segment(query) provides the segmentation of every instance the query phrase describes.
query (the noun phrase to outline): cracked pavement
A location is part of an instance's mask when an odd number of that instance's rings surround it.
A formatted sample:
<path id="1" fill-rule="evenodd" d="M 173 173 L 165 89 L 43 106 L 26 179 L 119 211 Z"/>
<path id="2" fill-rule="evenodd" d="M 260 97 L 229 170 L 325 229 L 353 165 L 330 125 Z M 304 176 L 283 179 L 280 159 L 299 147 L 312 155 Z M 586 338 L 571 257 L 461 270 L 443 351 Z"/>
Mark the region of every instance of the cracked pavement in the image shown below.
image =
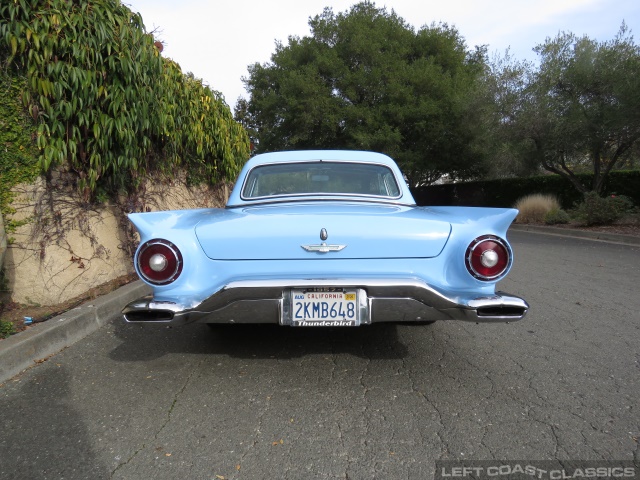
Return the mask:
<path id="1" fill-rule="evenodd" d="M 512 273 L 498 287 L 527 299 L 533 308 L 525 320 L 512 324 L 477 325 L 442 321 L 430 326 L 384 324 L 352 329 L 302 329 L 267 326 L 223 326 L 214 330 L 198 325 L 172 329 L 114 323 L 0 386 L 0 479 L 176 479 L 418 479 L 433 478 L 436 459 L 541 460 L 545 459 L 634 460 L 640 466 L 639 440 L 640 356 L 640 248 L 520 232 L 510 233 L 517 259 Z"/>

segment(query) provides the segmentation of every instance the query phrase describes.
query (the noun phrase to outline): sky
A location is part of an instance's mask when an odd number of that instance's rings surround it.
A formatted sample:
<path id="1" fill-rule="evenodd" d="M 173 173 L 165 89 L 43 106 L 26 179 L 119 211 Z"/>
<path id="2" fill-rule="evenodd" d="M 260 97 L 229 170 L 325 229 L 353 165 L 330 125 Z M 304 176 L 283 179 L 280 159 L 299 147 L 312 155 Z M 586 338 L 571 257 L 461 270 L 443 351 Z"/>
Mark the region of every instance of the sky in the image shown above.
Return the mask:
<path id="1" fill-rule="evenodd" d="M 310 36 L 309 18 L 321 14 L 325 7 L 331 7 L 334 13 L 349 11 L 355 0 L 135 0 L 122 0 L 130 9 L 141 14 L 147 30 L 164 44 L 163 56 L 171 58 L 179 64 L 184 72 L 191 72 L 214 90 L 220 92 L 232 109 L 239 97 L 248 97 L 241 79 L 248 75 L 247 65 L 268 62 L 275 49 L 276 40 L 286 44 L 289 36 Z M 563 31 L 601 41 L 614 39 L 624 21 L 631 30 L 637 44 L 640 40 L 640 1 L 635 0 L 386 0 L 374 2 L 377 7 L 393 11 L 416 29 L 426 25 L 443 22 L 456 27 L 470 49 L 478 45 L 487 45 L 489 53 L 503 55 L 507 48 L 515 59 L 535 61 L 537 57 L 532 48 Z"/>

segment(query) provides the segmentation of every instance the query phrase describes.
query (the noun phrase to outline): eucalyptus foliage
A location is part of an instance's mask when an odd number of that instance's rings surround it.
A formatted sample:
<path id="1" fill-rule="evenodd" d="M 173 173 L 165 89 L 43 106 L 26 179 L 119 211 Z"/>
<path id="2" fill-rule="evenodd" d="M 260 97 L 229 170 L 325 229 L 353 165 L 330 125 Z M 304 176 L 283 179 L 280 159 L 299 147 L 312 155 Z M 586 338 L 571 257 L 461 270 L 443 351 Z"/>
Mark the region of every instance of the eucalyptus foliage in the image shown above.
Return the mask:
<path id="1" fill-rule="evenodd" d="M 243 128 L 234 121 L 230 111 L 221 96 L 190 75 L 184 75 L 177 64 L 161 56 L 152 36 L 146 32 L 142 18 L 117 0 L 7 0 L 0 5 L 0 58 L 7 68 L 26 77 L 28 84 L 21 97 L 37 125 L 37 143 L 41 168 L 46 172 L 56 165 L 68 164 L 79 176 L 78 187 L 87 196 L 99 189 L 110 191 L 135 187 L 148 172 L 158 169 L 170 172 L 177 165 L 183 166 L 195 179 L 213 182 L 234 177 L 248 155 L 248 139 Z"/>

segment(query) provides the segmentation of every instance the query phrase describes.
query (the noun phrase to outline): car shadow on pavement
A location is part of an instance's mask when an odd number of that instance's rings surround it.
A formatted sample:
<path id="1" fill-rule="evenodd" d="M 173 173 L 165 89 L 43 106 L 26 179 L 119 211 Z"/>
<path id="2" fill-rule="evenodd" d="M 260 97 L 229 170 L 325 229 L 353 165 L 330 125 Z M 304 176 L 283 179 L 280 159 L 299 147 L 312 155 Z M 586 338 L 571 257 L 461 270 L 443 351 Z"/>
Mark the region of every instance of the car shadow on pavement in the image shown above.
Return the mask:
<path id="1" fill-rule="evenodd" d="M 261 324 L 243 325 L 217 325 L 212 328 L 203 324 L 195 324 L 172 328 L 154 325 L 127 324 L 122 321 L 117 321 L 114 326 L 114 333 L 123 342 L 110 353 L 112 359 L 123 362 L 142 361 L 158 358 L 166 354 L 176 353 L 216 355 L 227 355 L 231 357 L 252 359 L 259 358 L 292 359 L 312 354 L 349 354 L 366 359 L 401 359 L 407 355 L 408 349 L 398 338 L 396 324 L 378 324 L 353 328 L 300 328 Z"/>
<path id="2" fill-rule="evenodd" d="M 0 412 L 4 413 L 2 428 L 0 428 L 0 478 L 9 479 L 73 478 L 108 478 L 110 472 L 96 454 L 96 441 L 86 425 L 84 416 L 74 408 L 71 390 L 72 379 L 71 374 L 66 368 L 51 361 L 25 375 L 15 387 L 20 393 L 0 397 Z"/>

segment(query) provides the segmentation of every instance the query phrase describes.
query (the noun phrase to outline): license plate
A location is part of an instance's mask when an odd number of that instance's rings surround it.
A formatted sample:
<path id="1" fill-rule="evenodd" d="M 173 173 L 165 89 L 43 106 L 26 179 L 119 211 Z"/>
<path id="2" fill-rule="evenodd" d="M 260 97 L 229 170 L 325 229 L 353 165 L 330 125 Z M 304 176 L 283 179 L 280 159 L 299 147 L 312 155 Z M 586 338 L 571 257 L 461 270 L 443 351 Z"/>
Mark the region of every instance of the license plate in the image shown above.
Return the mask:
<path id="1" fill-rule="evenodd" d="M 355 290 L 329 289 L 292 290 L 292 325 L 297 326 L 359 326 L 359 315 L 357 294 Z"/>

